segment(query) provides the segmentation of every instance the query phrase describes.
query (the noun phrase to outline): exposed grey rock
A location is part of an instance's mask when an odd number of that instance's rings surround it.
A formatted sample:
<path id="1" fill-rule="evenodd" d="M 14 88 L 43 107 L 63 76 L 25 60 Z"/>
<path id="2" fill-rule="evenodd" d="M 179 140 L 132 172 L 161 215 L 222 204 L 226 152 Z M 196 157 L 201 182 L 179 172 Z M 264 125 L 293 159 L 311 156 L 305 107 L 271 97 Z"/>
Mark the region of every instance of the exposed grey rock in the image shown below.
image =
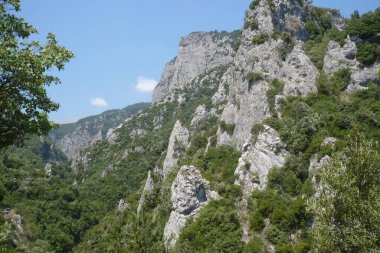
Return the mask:
<path id="1" fill-rule="evenodd" d="M 133 139 L 143 136 L 147 134 L 147 131 L 146 130 L 137 128 L 138 129 L 133 129 L 130 134 L 131 139 Z"/>
<path id="2" fill-rule="evenodd" d="M 80 126 L 78 128 L 71 133 L 70 133 L 66 135 L 61 139 L 56 142 L 55 146 L 61 150 L 68 158 L 73 158 L 77 155 L 78 155 L 81 150 L 89 146 L 97 141 L 102 139 L 102 136 L 100 131 L 93 135 L 85 128 L 84 128 Z"/>
<path id="3" fill-rule="evenodd" d="M 138 153 L 142 153 L 145 152 L 145 148 L 142 146 L 138 146 L 134 147 L 134 152 Z"/>
<path id="4" fill-rule="evenodd" d="M 326 74 L 331 74 L 343 68 L 358 67 L 359 63 L 355 60 L 357 53 L 357 48 L 355 43 L 351 41 L 350 37 L 348 37 L 345 44 L 342 47 L 337 41 L 331 41 L 328 45 L 325 57 L 324 58 L 324 64 L 323 69 Z"/>
<path id="5" fill-rule="evenodd" d="M 165 179 L 166 176 L 173 168 L 178 163 L 178 159 L 183 156 L 184 152 L 186 148 L 189 144 L 189 132 L 187 128 L 183 127 L 182 126 L 179 120 L 175 124 L 170 137 L 166 157 L 163 164 L 162 175 Z"/>
<path id="6" fill-rule="evenodd" d="M 111 173 L 115 170 L 117 169 L 111 164 L 109 165 L 108 165 L 106 169 L 104 169 L 101 175 L 101 178 L 103 178 L 110 174 Z"/>
<path id="7" fill-rule="evenodd" d="M 328 165 L 331 159 L 328 155 L 326 155 L 319 159 L 317 154 L 315 154 L 310 158 L 309 169 L 309 175 L 311 176 L 311 180 L 313 188 L 316 189 L 317 192 L 316 192 L 315 196 L 319 194 L 319 190 L 320 190 L 316 181 L 316 176 L 317 172 L 324 168 L 324 166 Z"/>
<path id="8" fill-rule="evenodd" d="M 70 165 L 76 175 L 79 171 L 79 169 L 84 170 L 82 171 L 87 171 L 92 160 L 92 159 L 87 156 L 89 155 L 87 152 L 86 154 L 77 156 L 72 159 L 71 165 Z"/>
<path id="9" fill-rule="evenodd" d="M 175 99 L 175 91 L 181 89 L 194 78 L 207 71 L 219 66 L 225 65 L 232 62 L 235 52 L 233 48 L 233 44 L 235 39 L 231 36 L 218 33 L 195 32 L 181 39 L 178 56 L 166 65 L 159 84 L 155 89 L 153 95 L 153 103 L 161 102 Z"/>
<path id="10" fill-rule="evenodd" d="M 3 211 L 3 215 L 5 220 L 10 222 L 13 226 L 13 227 L 11 230 L 11 239 L 14 244 L 17 245 L 21 244 L 25 239 L 25 235 L 24 230 L 22 226 L 22 219 L 20 215 L 16 214 L 16 213 L 14 210 L 10 209 L 6 209 Z"/>
<path id="11" fill-rule="evenodd" d="M 260 29 L 254 30 L 249 28 L 242 31 L 242 44 L 237 52 L 231 67 L 226 72 L 223 78 L 229 89 L 228 102 L 224 109 L 220 120 L 236 125 L 233 135 L 229 139 L 223 132 L 218 132 L 218 145 L 230 145 L 240 149 L 244 143 L 249 137 L 250 131 L 252 125 L 265 119 L 270 116 L 266 94 L 269 87 L 269 82 L 276 78 L 285 82 L 284 95 L 298 95 L 305 96 L 311 93 L 317 92 L 316 83 L 318 75 L 318 70 L 304 52 L 300 43 L 286 56 L 285 62 L 279 52 L 284 43 L 281 39 L 278 40 L 270 39 L 262 44 L 256 45 L 252 43 L 252 36 L 260 33 Z M 261 80 L 251 81 L 247 80 L 246 77 L 249 72 L 260 73 L 262 76 Z M 258 14 L 258 9 L 248 13 L 247 21 L 255 21 Z M 263 12 L 267 6 L 263 4 Z M 259 7 L 261 6 L 264 1 L 260 1 Z M 269 25 L 266 29 L 270 29 Z"/>
<path id="12" fill-rule="evenodd" d="M 208 111 L 205 106 L 206 105 L 199 105 L 196 109 L 193 115 L 191 122 L 191 126 L 193 127 L 197 126 L 200 122 L 208 117 L 216 115 L 215 110 L 215 109 Z"/>
<path id="13" fill-rule="evenodd" d="M 52 170 L 52 164 L 48 163 L 47 163 L 44 168 L 45 173 L 50 176 L 51 176 Z"/>
<path id="14" fill-rule="evenodd" d="M 216 104 L 222 103 L 226 101 L 228 97 L 228 90 L 226 90 L 226 87 L 230 86 L 226 83 L 227 81 L 225 77 L 226 76 L 223 76 L 221 81 L 219 84 L 217 92 L 213 95 L 212 100 L 213 105 L 218 105 Z"/>
<path id="15" fill-rule="evenodd" d="M 317 93 L 316 82 L 319 74 L 317 69 L 308 57 L 304 52 L 301 44 L 298 44 L 288 56 L 284 65 L 281 72 L 282 78 L 279 78 L 285 81 L 284 94 L 286 95 L 301 96 L 305 96 L 311 93 Z"/>
<path id="16" fill-rule="evenodd" d="M 147 194 L 154 188 L 154 182 L 151 176 L 151 171 L 149 171 L 148 174 L 145 185 L 142 192 L 139 202 L 137 210 L 138 215 L 139 214 L 144 204 L 146 195 Z"/>
<path id="17" fill-rule="evenodd" d="M 326 137 L 322 143 L 322 146 L 334 146 L 335 142 L 336 144 L 337 139 L 334 137 Z"/>
<path id="18" fill-rule="evenodd" d="M 110 144 L 115 144 L 118 137 L 118 133 L 117 130 L 121 128 L 124 125 L 122 124 L 121 124 L 114 128 L 111 128 L 107 131 L 106 138 Z"/>
<path id="19" fill-rule="evenodd" d="M 166 246 L 169 248 L 173 247 L 180 234 L 181 229 L 186 225 L 186 221 L 190 218 L 196 218 L 196 215 L 203 206 L 207 204 L 211 200 L 215 200 L 220 198 L 217 192 L 209 190 L 209 182 L 204 179 L 199 171 L 193 166 L 183 166 L 180 170 L 171 187 L 171 200 L 173 207 L 172 211 L 164 229 L 164 238 Z"/>
<path id="20" fill-rule="evenodd" d="M 275 98 L 275 110 L 279 119 L 283 118 L 282 117 L 282 115 L 280 111 L 281 106 L 282 102 L 286 101 L 286 96 L 282 95 L 276 95 Z"/>
<path id="21" fill-rule="evenodd" d="M 155 116 L 153 120 L 153 122 L 154 130 L 158 130 L 161 129 L 163 121 L 163 117 L 161 116 Z"/>
<path id="22" fill-rule="evenodd" d="M 351 78 L 352 79 L 350 84 L 347 88 L 346 92 L 352 92 L 358 90 L 365 89 L 370 81 L 376 80 L 378 76 L 378 74 L 380 70 L 380 62 L 377 62 L 372 65 L 371 66 L 358 69 L 352 68 L 351 71 L 352 71 Z"/>
<path id="23" fill-rule="evenodd" d="M 287 153 L 283 145 L 277 132 L 268 126 L 264 125 L 264 130 L 259 134 L 255 143 L 250 138 L 244 146 L 244 152 L 240 158 L 238 165 L 235 171 L 235 175 L 237 178 L 234 184 L 240 185 L 242 188 L 244 196 L 249 196 L 255 188 L 256 189 L 262 190 L 266 187 L 268 171 L 274 167 L 283 167 Z"/>
<path id="24" fill-rule="evenodd" d="M 369 81 L 376 80 L 378 72 L 380 68 L 380 62 L 377 62 L 370 66 L 365 67 L 357 61 L 356 57 L 357 55 L 357 47 L 355 41 L 356 39 L 348 36 L 346 40 L 344 45 L 342 47 L 337 41 L 331 41 L 328 46 L 326 54 L 324 58 L 324 64 L 323 69 L 325 73 L 330 75 L 344 68 L 348 68 L 351 72 L 351 82 L 347 88 L 346 92 L 351 92 L 362 89 L 365 89 Z"/>
<path id="25" fill-rule="evenodd" d="M 268 0 L 260 0 L 258 4 L 254 9 L 249 11 L 246 17 L 246 22 L 249 21 L 253 22 L 258 25 L 258 29 L 252 29 L 252 35 L 263 33 L 270 34 L 274 31 L 287 32 L 291 33 L 294 37 L 300 40 L 306 41 L 308 37 L 307 31 L 305 27 L 305 21 L 309 15 L 309 7 L 307 3 L 303 1 L 302 6 L 299 1 L 279 0 L 272 0 L 273 5 L 271 9 L 271 7 Z"/>
<path id="26" fill-rule="evenodd" d="M 129 207 L 127 203 L 125 203 L 124 199 L 120 199 L 118 205 L 117 211 L 118 213 L 122 213 L 126 211 L 128 208 Z"/>

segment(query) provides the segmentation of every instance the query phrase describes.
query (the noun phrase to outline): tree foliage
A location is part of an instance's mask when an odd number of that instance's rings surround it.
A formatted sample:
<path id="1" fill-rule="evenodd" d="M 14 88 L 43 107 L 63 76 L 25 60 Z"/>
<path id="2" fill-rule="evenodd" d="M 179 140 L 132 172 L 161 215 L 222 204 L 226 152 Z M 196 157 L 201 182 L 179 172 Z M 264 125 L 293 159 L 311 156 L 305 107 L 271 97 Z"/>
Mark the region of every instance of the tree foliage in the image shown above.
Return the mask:
<path id="1" fill-rule="evenodd" d="M 336 155 L 331 161 L 329 165 L 324 168 L 320 174 L 320 187 L 316 200 L 313 204 L 313 208 L 315 212 L 315 220 L 316 224 L 313 230 L 315 242 L 315 252 L 377 252 L 380 247 L 380 204 L 379 200 L 380 194 L 380 164 L 378 144 L 372 141 L 366 140 L 362 134 L 354 133 L 349 140 L 351 140 L 345 152 Z"/>
<path id="2" fill-rule="evenodd" d="M 57 110 L 59 105 L 51 100 L 47 95 L 45 87 L 53 84 L 57 84 L 61 81 L 56 77 L 49 74 L 47 72 L 55 69 L 62 70 L 64 66 L 73 56 L 71 52 L 58 44 L 54 34 L 48 34 L 46 44 L 42 45 L 36 41 L 31 41 L 30 37 L 37 32 L 36 28 L 29 24 L 16 13 L 20 11 L 20 0 L 2 0 L 0 3 L 0 148 L 23 140 L 29 134 L 45 134 L 54 127 L 53 123 L 49 121 L 48 116 L 49 112 Z"/>

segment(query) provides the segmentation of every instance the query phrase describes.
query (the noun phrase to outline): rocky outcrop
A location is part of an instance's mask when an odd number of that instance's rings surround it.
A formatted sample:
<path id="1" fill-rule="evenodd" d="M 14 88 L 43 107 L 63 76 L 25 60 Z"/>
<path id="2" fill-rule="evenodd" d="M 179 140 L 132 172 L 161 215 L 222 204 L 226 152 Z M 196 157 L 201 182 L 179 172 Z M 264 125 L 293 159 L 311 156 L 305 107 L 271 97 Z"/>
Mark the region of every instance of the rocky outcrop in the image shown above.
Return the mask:
<path id="1" fill-rule="evenodd" d="M 115 166 L 111 164 L 106 167 L 108 168 L 105 168 L 101 174 L 101 178 L 103 178 L 107 176 L 113 172 L 113 171 L 117 169 L 114 167 Z"/>
<path id="2" fill-rule="evenodd" d="M 216 114 L 215 109 L 213 109 L 209 111 L 207 109 L 205 106 L 206 105 L 199 105 L 196 109 L 193 115 L 191 122 L 191 126 L 193 127 L 197 126 L 200 122 L 211 116 L 215 116 Z"/>
<path id="3" fill-rule="evenodd" d="M 120 199 L 118 204 L 117 211 L 119 213 L 124 213 L 129 207 L 129 206 L 125 201 L 124 199 Z"/>
<path id="4" fill-rule="evenodd" d="M 219 195 L 215 192 L 210 190 L 208 181 L 204 179 L 199 171 L 193 166 L 183 166 L 180 170 L 171 187 L 171 200 L 173 208 L 168 221 L 167 222 L 164 229 L 164 238 L 166 246 L 169 248 L 173 247 L 180 234 L 181 229 L 186 225 L 186 221 L 191 218 L 195 218 L 200 209 L 211 200 L 219 199 Z"/>
<path id="5" fill-rule="evenodd" d="M 56 142 L 55 146 L 61 150 L 68 158 L 72 158 L 79 154 L 79 152 L 83 149 L 96 142 L 97 141 L 102 139 L 102 135 L 100 131 L 99 131 L 94 135 L 91 134 L 87 129 L 83 128 L 81 126 L 74 130 L 73 132 L 66 135 L 61 139 Z"/>
<path id="6" fill-rule="evenodd" d="M 20 215 L 16 214 L 17 213 L 13 210 L 9 209 L 5 209 L 3 212 L 4 219 L 12 224 L 11 231 L 10 229 L 11 234 L 11 238 L 12 242 L 16 245 L 21 244 L 25 239 L 25 235 L 24 230 L 22 226 L 22 219 Z"/>
<path id="7" fill-rule="evenodd" d="M 45 173 L 49 176 L 51 176 L 52 170 L 52 164 L 51 163 L 47 163 L 44 168 Z"/>
<path id="8" fill-rule="evenodd" d="M 148 174 L 145 185 L 142 192 L 139 202 L 137 210 L 138 215 L 140 213 L 144 204 L 146 196 L 154 187 L 154 182 L 151 176 L 151 171 L 149 171 Z"/>
<path id="9" fill-rule="evenodd" d="M 216 67 L 228 64 L 232 61 L 235 53 L 234 46 L 236 42 L 236 34 L 211 32 L 194 32 L 185 37 L 182 38 L 179 47 L 179 51 L 177 57 L 175 58 L 165 66 L 161 79 L 153 94 L 153 103 L 174 100 L 176 91 L 180 90 L 194 78 Z"/>
<path id="10" fill-rule="evenodd" d="M 111 144 L 115 144 L 117 140 L 118 136 L 118 134 L 117 130 L 121 128 L 124 125 L 122 124 L 118 125 L 118 126 L 114 128 L 110 128 L 107 132 L 106 137 L 107 141 Z"/>
<path id="11" fill-rule="evenodd" d="M 186 148 L 189 144 L 189 132 L 187 128 L 183 127 L 182 126 L 180 122 L 181 121 L 177 121 L 174 126 L 170 137 L 166 157 L 163 164 L 162 175 L 165 178 L 168 173 L 172 170 L 175 165 L 177 165 L 179 158 L 183 156 L 184 153 Z"/>
<path id="12" fill-rule="evenodd" d="M 380 62 L 376 62 L 371 66 L 364 66 L 356 60 L 357 52 L 357 48 L 356 43 L 358 39 L 356 38 L 352 38 L 348 36 L 346 40 L 344 45 L 340 45 L 337 41 L 331 41 L 328 45 L 326 54 L 324 58 L 324 64 L 323 69 L 326 74 L 332 74 L 344 68 L 348 68 L 351 72 L 351 81 L 347 89 L 348 92 L 351 92 L 365 88 L 370 81 L 377 79 L 378 72 L 380 68 Z"/>
<path id="13" fill-rule="evenodd" d="M 92 159 L 90 158 L 88 153 L 74 157 L 70 165 L 73 170 L 75 174 L 77 174 L 81 171 L 87 172 L 86 171 L 88 170 L 91 163 Z"/>
<path id="14" fill-rule="evenodd" d="M 286 95 L 301 96 L 305 96 L 311 93 L 316 93 L 317 89 L 315 84 L 317 80 L 319 74 L 317 69 L 303 50 L 301 44 L 299 44 L 294 47 L 293 51 L 289 54 L 283 67 L 280 72 L 280 76 L 279 79 L 285 81 L 284 94 Z"/>
<path id="15" fill-rule="evenodd" d="M 77 122 L 68 124 L 62 124 L 59 128 L 54 130 L 49 133 L 49 137 L 53 142 L 55 147 L 61 150 L 69 159 L 73 159 L 74 157 L 79 155 L 80 151 L 88 147 L 97 141 L 106 139 L 113 145 L 116 141 L 118 136 L 117 129 L 121 128 L 122 124 L 134 115 L 139 113 L 143 109 L 148 108 L 151 103 L 138 103 L 119 110 L 110 110 L 101 114 L 81 119 Z"/>
<path id="16" fill-rule="evenodd" d="M 304 41 L 308 39 L 308 34 L 305 27 L 305 21 L 309 15 L 307 2 L 301 1 L 277 0 L 257 0 L 257 3 L 254 9 L 247 13 L 246 19 L 257 26 L 256 33 L 264 33 L 269 34 L 275 31 L 285 32 L 289 32 L 296 38 Z"/>
<path id="17" fill-rule="evenodd" d="M 339 70 L 345 68 L 356 67 L 359 63 L 355 60 L 357 53 L 357 48 L 355 42 L 351 41 L 350 37 L 348 37 L 345 44 L 342 47 L 337 41 L 331 41 L 328 45 L 325 57 L 324 58 L 324 64 L 323 69 L 326 74 L 330 74 L 334 73 Z"/>
<path id="18" fill-rule="evenodd" d="M 258 134 L 256 142 L 250 138 L 244 146 L 244 152 L 239 160 L 238 166 L 235 171 L 235 175 L 237 179 L 234 184 L 240 185 L 242 188 L 244 196 L 249 196 L 255 188 L 256 189 L 262 190 L 266 187 L 268 171 L 274 167 L 283 167 L 287 153 L 283 145 L 277 132 L 268 126 L 264 126 L 264 129 Z"/>
<path id="19" fill-rule="evenodd" d="M 311 93 L 317 92 L 316 83 L 318 76 L 318 71 L 311 61 L 306 55 L 302 49 L 301 44 L 296 45 L 283 61 L 283 59 L 279 52 L 284 43 L 281 39 L 277 40 L 271 39 L 259 45 L 252 45 L 252 33 L 247 29 L 242 32 L 243 42 L 234 59 L 233 66 L 229 68 L 223 78 L 228 85 L 229 89 L 228 102 L 224 109 L 220 119 L 229 124 L 235 124 L 235 128 L 231 138 L 218 134 L 218 145 L 230 145 L 240 149 L 249 137 L 249 133 L 252 125 L 263 120 L 271 115 L 269 111 L 266 94 L 269 88 L 269 83 L 274 79 L 278 79 L 284 81 L 285 85 L 283 93 L 287 95 L 305 96 Z M 255 80 L 248 80 L 249 73 L 255 73 L 259 77 Z"/>

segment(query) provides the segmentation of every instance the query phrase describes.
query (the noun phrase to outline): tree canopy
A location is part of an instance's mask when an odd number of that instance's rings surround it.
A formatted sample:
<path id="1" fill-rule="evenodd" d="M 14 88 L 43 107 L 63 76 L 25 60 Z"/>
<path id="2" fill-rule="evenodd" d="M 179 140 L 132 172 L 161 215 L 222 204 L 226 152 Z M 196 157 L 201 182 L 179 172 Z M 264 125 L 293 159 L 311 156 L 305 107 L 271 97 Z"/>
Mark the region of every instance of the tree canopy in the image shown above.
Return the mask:
<path id="1" fill-rule="evenodd" d="M 49 98 L 45 88 L 50 85 L 60 83 L 59 78 L 50 74 L 52 70 L 62 70 L 67 62 L 73 57 L 73 53 L 58 44 L 54 34 L 48 34 L 46 43 L 42 46 L 40 42 L 29 39 L 32 35 L 37 34 L 37 29 L 30 25 L 22 18 L 17 15 L 20 10 L 20 0 L 0 0 L 0 148 L 9 145 L 22 141 L 30 134 L 45 135 L 56 125 L 48 119 L 48 113 L 58 109 L 60 106 Z"/>
<path id="2" fill-rule="evenodd" d="M 315 243 L 314 252 L 378 252 L 380 245 L 380 209 L 379 196 L 380 172 L 378 148 L 378 143 L 366 139 L 362 134 L 354 133 L 347 148 L 344 152 L 333 157 L 329 164 L 320 174 L 320 188 L 314 204 L 315 218 L 315 225 L 313 232 Z"/>

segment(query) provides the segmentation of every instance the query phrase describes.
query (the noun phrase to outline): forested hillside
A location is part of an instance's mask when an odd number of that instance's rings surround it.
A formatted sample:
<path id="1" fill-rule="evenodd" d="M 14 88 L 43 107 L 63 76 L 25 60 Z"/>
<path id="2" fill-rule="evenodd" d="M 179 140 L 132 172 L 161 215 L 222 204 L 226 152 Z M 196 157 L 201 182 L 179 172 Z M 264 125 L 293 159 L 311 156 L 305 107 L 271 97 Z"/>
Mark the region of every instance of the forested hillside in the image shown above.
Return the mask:
<path id="1" fill-rule="evenodd" d="M 356 11 L 350 19 L 343 18 L 337 10 L 314 7 L 308 0 L 254 0 L 246 11 L 242 30 L 233 32 L 196 32 L 181 38 L 179 54 L 165 66 L 160 82 L 154 91 L 152 104 L 139 104 L 126 108 L 126 114 L 110 112 L 63 126 L 48 135 L 54 141 L 85 127 L 92 137 L 100 132 L 101 138 L 89 142 L 78 151 L 70 154 L 68 160 L 61 152 L 62 146 L 50 143 L 43 149 L 39 138 L 32 139 L 22 148 L 13 146 L 0 149 L 0 206 L 5 211 L 0 220 L 0 251 L 7 252 L 249 252 L 303 253 L 310 252 L 380 252 L 380 246 L 380 55 L 380 8 L 360 16 Z"/>

